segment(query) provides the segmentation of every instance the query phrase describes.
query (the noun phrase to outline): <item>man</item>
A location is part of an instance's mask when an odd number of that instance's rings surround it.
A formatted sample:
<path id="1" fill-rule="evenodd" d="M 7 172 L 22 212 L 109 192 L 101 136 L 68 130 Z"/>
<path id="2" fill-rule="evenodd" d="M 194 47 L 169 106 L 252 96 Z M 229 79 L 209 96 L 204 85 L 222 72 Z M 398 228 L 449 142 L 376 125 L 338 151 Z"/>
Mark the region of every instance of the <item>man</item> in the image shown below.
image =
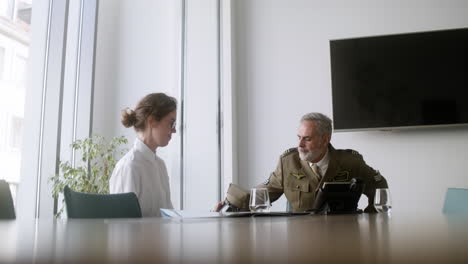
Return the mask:
<path id="1" fill-rule="evenodd" d="M 298 131 L 298 147 L 287 150 L 281 155 L 276 169 L 265 182 L 255 187 L 267 188 L 272 202 L 276 200 L 284 193 L 294 212 L 300 212 L 315 209 L 314 204 L 317 191 L 326 182 L 338 182 L 349 181 L 353 178 L 357 179 L 365 184 L 363 192 L 368 198 L 369 205 L 366 209 L 367 212 L 375 212 L 373 201 L 376 188 L 388 188 L 385 178 L 377 171 L 368 166 L 358 152 L 353 150 L 340 150 L 334 149 L 330 142 L 332 131 L 332 121 L 326 116 L 320 113 L 308 113 L 302 117 Z M 217 205 L 217 211 L 226 203 L 232 207 L 241 210 L 248 210 L 249 197 L 247 193 L 236 186 L 232 184 L 228 191 L 226 201 Z"/>

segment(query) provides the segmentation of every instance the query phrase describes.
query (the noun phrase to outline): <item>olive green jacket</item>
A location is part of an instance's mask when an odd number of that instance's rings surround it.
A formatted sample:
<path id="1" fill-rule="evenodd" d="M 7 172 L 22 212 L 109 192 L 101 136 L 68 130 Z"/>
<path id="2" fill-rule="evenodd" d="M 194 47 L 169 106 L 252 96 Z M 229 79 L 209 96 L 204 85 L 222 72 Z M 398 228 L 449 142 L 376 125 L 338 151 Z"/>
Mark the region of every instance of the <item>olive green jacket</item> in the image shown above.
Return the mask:
<path id="1" fill-rule="evenodd" d="M 329 164 L 325 175 L 320 180 L 312 170 L 307 161 L 301 161 L 297 148 L 293 148 L 288 150 L 281 155 L 276 169 L 264 183 L 256 186 L 256 188 L 267 188 L 269 192 L 271 202 L 275 201 L 284 193 L 292 207 L 294 212 L 298 212 L 312 210 L 317 192 L 324 182 L 328 182 L 349 181 L 353 178 L 360 179 L 365 185 L 363 192 L 369 199 L 369 205 L 373 204 L 373 200 L 376 188 L 388 188 L 386 179 L 377 171 L 366 164 L 361 154 L 353 150 L 335 150 L 331 144 L 329 146 Z M 248 211 L 248 203 L 249 195 L 231 186 L 226 199 L 233 205 Z"/>

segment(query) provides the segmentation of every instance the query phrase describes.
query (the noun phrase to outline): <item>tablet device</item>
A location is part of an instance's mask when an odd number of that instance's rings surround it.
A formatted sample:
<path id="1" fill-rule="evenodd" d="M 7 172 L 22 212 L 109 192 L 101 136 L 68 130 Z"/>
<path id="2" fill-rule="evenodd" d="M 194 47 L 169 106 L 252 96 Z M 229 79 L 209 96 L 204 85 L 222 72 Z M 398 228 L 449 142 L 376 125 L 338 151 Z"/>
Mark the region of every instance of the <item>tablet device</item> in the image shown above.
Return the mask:
<path id="1" fill-rule="evenodd" d="M 325 182 L 319 190 L 318 190 L 314 204 L 314 208 L 316 212 L 321 212 L 327 214 L 340 214 L 357 213 L 361 212 L 357 207 L 360 197 L 364 188 L 364 184 L 360 181 L 353 178 L 350 182 Z"/>

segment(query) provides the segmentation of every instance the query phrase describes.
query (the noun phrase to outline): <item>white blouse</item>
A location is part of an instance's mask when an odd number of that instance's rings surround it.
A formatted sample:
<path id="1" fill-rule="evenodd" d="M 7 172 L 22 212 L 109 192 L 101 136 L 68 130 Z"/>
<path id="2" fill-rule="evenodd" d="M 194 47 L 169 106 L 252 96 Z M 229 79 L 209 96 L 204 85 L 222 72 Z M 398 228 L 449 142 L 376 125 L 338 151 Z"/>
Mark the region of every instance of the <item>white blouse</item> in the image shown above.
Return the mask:
<path id="1" fill-rule="evenodd" d="M 110 193 L 117 193 L 134 192 L 138 198 L 140 205 L 143 217 L 157 216 L 161 216 L 160 212 L 160 208 L 166 208 L 173 209 L 170 197 L 170 191 L 168 173 L 164 161 L 148 148 L 141 140 L 137 138 L 132 149 L 124 156 L 119 160 L 114 169 L 110 181 Z"/>

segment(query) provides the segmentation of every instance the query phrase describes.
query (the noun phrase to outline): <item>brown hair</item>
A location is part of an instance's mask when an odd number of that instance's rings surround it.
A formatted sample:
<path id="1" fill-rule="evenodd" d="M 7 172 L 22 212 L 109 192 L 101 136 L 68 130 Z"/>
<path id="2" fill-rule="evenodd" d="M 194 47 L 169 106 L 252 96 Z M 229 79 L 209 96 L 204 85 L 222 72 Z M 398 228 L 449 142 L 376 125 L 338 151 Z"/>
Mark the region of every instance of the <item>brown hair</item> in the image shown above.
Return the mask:
<path id="1" fill-rule="evenodd" d="M 122 117 L 121 121 L 124 126 L 128 128 L 133 126 L 137 132 L 145 129 L 147 117 L 153 116 L 157 122 L 159 121 L 167 115 L 176 109 L 177 102 L 175 98 L 168 96 L 163 93 L 151 93 L 142 98 L 139 102 L 134 110 L 127 108 L 122 111 Z"/>

